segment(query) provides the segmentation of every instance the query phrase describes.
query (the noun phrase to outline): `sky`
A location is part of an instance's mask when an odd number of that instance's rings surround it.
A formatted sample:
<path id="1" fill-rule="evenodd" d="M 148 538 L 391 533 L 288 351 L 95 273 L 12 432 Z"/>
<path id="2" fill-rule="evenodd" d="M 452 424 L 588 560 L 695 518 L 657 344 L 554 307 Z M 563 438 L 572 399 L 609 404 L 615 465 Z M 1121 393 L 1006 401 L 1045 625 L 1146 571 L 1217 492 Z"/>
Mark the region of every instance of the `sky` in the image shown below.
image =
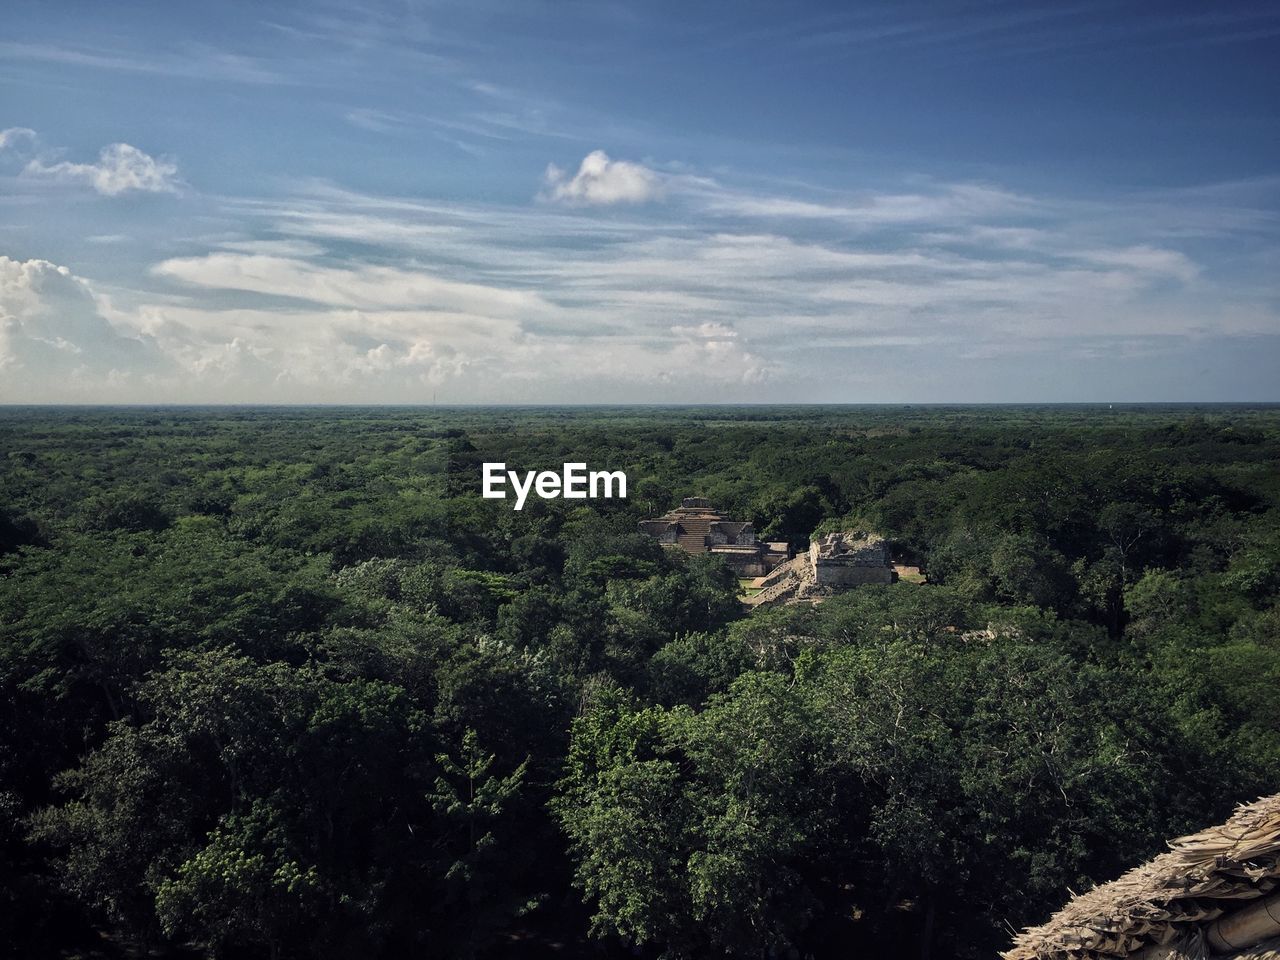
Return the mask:
<path id="1" fill-rule="evenodd" d="M 6 2 L 0 52 L 0 403 L 415 403 L 1280 401 L 1280 7 L 1274 3 L 1062 2 L 709 3 L 447 0 L 356 3 Z"/>

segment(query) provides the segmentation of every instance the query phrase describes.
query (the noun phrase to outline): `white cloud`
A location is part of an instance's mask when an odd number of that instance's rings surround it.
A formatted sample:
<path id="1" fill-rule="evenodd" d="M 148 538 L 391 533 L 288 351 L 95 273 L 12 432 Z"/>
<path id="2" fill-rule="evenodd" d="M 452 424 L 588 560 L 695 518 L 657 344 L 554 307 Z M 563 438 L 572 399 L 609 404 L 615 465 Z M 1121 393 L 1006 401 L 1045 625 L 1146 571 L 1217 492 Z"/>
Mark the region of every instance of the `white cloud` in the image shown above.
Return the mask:
<path id="1" fill-rule="evenodd" d="M 394 307 L 467 311 L 482 314 L 507 315 L 540 311 L 547 306 L 538 293 L 443 279 L 426 271 L 367 265 L 348 267 L 323 266 L 292 257 L 222 252 L 199 257 L 170 259 L 153 267 L 154 274 L 197 286 L 293 298 L 326 305 L 364 309 Z"/>
<path id="2" fill-rule="evenodd" d="M 319 241 L 341 238 L 381 247 L 385 255 L 449 264 L 452 278 L 484 278 L 486 285 L 537 289 L 548 306 L 544 315 L 528 315 L 536 331 L 547 324 L 569 335 L 593 339 L 633 330 L 652 343 L 689 334 L 702 323 L 730 323 L 744 343 L 773 345 L 778 363 L 819 343 L 809 336 L 881 346 L 1014 338 L 1025 341 L 1062 336 L 1201 336 L 1208 328 L 1230 336 L 1280 333 L 1280 320 L 1264 301 L 1276 288 L 1248 292 L 1237 286 L 1213 290 L 1211 273 L 1169 243 L 1155 245 L 1128 225 L 1129 213 L 1123 203 L 1104 208 L 1026 197 L 995 188 L 938 185 L 931 193 L 862 194 L 862 209 L 890 213 L 874 234 L 815 231 L 801 224 L 756 219 L 731 232 L 722 221 L 697 217 L 710 201 L 710 187 L 691 190 L 682 182 L 676 198 L 683 204 L 668 221 L 588 218 L 572 212 L 409 201 L 330 190 L 286 206 L 258 210 L 270 229 Z M 1224 310 L 1220 304 L 1231 298 L 1253 302 L 1252 309 Z"/>
<path id="3" fill-rule="evenodd" d="M 102 306 L 87 284 L 64 267 L 42 260 L 18 261 L 0 255 L 0 389 L 0 402 L 32 402 L 119 397 L 132 383 L 164 369 L 165 359 L 150 338 L 118 327 L 104 316 Z"/>
<path id="4" fill-rule="evenodd" d="M 289 240 L 246 239 L 242 240 L 226 240 L 216 243 L 220 249 L 245 253 L 287 257 L 311 257 L 323 254 L 325 249 L 316 244 L 303 240 Z"/>
<path id="5" fill-rule="evenodd" d="M 727 323 L 711 321 L 706 321 L 696 325 L 675 325 L 671 327 L 672 332 L 680 336 L 696 340 L 731 340 L 737 338 L 737 332 Z"/>
<path id="6" fill-rule="evenodd" d="M 511 389 L 562 389 L 569 384 L 656 384 L 679 380 L 748 384 L 766 379 L 775 366 L 748 351 L 727 323 L 702 323 L 686 328 L 666 326 L 624 335 L 600 329 L 590 309 L 555 303 L 535 292 L 444 279 L 425 271 L 369 265 L 339 266 L 293 258 L 224 252 L 160 262 L 153 270 L 157 275 L 224 294 L 287 297 L 305 305 L 289 308 L 216 309 L 172 303 L 143 305 L 136 321 L 190 372 L 195 382 L 188 389 L 235 389 L 254 399 L 272 399 L 272 390 L 316 400 L 341 399 L 344 390 L 388 400 L 421 400 L 426 387 L 448 386 L 453 398 L 484 402 L 512 396 Z"/>
<path id="7" fill-rule="evenodd" d="M 34 142 L 36 135 L 35 131 L 29 128 L 21 127 L 12 127 L 0 131 L 0 150 L 14 149 L 21 142 Z"/>
<path id="8" fill-rule="evenodd" d="M 1024 215 L 1037 210 L 1038 204 L 1032 198 L 986 185 L 962 183 L 938 185 L 929 190 L 912 193 L 881 192 L 839 196 L 821 202 L 767 194 L 737 192 L 716 188 L 698 191 L 709 213 L 750 218 L 840 221 L 851 225 L 872 226 L 923 224 L 938 225 L 984 218 Z"/>
<path id="9" fill-rule="evenodd" d="M 24 176 L 88 183 L 100 194 L 114 196 L 130 191 L 169 193 L 177 193 L 177 166 L 170 160 L 155 158 L 128 144 L 114 143 L 102 148 L 97 163 L 88 164 L 65 161 L 50 164 L 38 159 L 32 160 L 23 171 Z"/>
<path id="10" fill-rule="evenodd" d="M 612 159 L 602 150 L 596 150 L 587 155 L 582 161 L 576 174 L 570 177 L 567 172 L 552 164 L 546 169 L 543 198 L 551 201 L 577 205 L 608 205 L 620 203 L 641 203 L 662 198 L 665 192 L 663 180 L 655 171 L 636 163 Z"/>
<path id="11" fill-rule="evenodd" d="M 1078 255 L 1082 260 L 1106 266 L 1132 270 L 1152 276 L 1163 276 L 1188 284 L 1198 277 L 1200 269 L 1190 258 L 1178 251 L 1159 248 L 1149 245 L 1137 245 L 1123 248 L 1081 251 Z"/>
<path id="12" fill-rule="evenodd" d="M 1211 198 L 1157 211 L 1148 196 L 1135 208 L 1022 197 L 996 188 L 937 185 L 821 199 L 842 211 L 841 218 L 778 216 L 776 206 L 748 216 L 740 192 L 672 173 L 661 177 L 671 204 L 656 215 L 587 216 L 572 203 L 505 206 L 362 194 L 310 182 L 289 198 L 220 201 L 217 232 L 183 241 L 193 254 L 161 260 L 150 269 L 154 287 L 113 288 L 111 302 L 66 271 L 46 263 L 33 281 L 13 284 L 3 303 L 4 398 L 29 400 L 8 376 L 15 365 L 53 372 L 66 399 L 95 398 L 217 402 L 423 402 L 436 393 L 447 402 L 669 401 L 854 398 L 853 389 L 909 398 L 925 385 L 938 397 L 938 374 L 962 383 L 975 364 L 1004 363 L 1004 376 L 1061 358 L 1170 344 L 1280 335 L 1274 245 L 1245 232 L 1251 264 L 1243 284 L 1198 246 L 1185 249 L 1164 226 L 1180 217 L 1209 222 Z M 735 220 L 724 219 L 722 201 L 738 203 Z"/>

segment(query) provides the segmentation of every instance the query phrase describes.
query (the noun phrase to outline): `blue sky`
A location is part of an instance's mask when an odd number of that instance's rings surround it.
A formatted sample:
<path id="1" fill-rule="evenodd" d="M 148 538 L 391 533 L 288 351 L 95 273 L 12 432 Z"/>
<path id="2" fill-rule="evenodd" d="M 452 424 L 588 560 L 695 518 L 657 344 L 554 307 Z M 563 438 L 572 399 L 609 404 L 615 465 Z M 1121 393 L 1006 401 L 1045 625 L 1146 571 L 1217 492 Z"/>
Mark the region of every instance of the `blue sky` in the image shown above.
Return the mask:
<path id="1" fill-rule="evenodd" d="M 874 4 L 443 2 L 368 4 L 9 3 L 0 55 L 0 402 L 811 402 L 1280 400 L 1280 9 L 1273 4 L 990 3 Z"/>

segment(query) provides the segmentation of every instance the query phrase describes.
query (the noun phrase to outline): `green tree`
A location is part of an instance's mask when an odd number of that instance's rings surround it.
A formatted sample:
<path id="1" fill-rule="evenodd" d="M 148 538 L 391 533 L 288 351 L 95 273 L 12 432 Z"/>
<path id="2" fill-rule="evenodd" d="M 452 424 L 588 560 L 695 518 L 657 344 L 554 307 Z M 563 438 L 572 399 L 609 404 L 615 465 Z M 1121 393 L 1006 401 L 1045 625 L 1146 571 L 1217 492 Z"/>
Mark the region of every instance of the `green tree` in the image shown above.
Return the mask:
<path id="1" fill-rule="evenodd" d="M 531 909 L 537 903 L 505 881 L 511 876 L 505 868 L 511 854 L 512 808 L 527 772 L 528 762 L 522 762 L 506 777 L 493 772 L 496 757 L 481 750 L 474 729 L 465 730 L 457 759 L 443 752 L 435 757 L 441 771 L 428 797 L 439 820 L 436 828 L 445 888 L 444 909 L 458 912 L 454 922 L 461 931 L 455 936 L 461 956 L 475 957 L 510 921 Z"/>

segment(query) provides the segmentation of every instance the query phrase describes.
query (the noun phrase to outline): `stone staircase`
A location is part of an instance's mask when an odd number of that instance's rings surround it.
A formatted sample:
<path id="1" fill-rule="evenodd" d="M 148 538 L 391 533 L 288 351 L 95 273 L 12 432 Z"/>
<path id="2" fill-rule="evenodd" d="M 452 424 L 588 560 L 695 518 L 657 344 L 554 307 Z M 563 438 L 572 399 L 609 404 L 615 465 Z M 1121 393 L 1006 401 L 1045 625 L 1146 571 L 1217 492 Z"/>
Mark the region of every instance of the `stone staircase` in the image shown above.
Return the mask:
<path id="1" fill-rule="evenodd" d="M 687 517 L 680 521 L 680 533 L 677 538 L 677 542 L 682 549 L 690 553 L 701 553 L 707 551 L 707 539 L 711 525 L 716 519 L 711 517 Z"/>
<path id="2" fill-rule="evenodd" d="M 769 606 L 786 602 L 812 586 L 812 574 L 807 553 L 780 565 L 763 579 L 762 588 L 756 595 L 745 600 L 744 604 L 749 607 Z"/>

